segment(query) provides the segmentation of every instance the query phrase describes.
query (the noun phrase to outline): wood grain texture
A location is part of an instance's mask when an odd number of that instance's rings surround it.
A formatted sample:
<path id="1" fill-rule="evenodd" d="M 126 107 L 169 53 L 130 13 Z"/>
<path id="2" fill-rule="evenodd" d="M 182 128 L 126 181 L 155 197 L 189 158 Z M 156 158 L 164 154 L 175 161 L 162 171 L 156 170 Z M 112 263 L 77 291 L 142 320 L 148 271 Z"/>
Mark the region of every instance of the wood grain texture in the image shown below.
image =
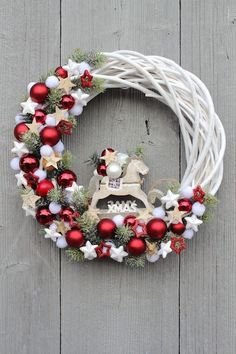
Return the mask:
<path id="1" fill-rule="evenodd" d="M 62 353 L 77 353 L 78 349 L 83 353 L 112 353 L 116 354 L 127 353 L 178 353 L 178 294 L 179 272 L 178 257 L 173 257 L 166 262 L 160 261 L 157 266 L 149 266 L 143 271 L 130 269 L 116 263 L 92 264 L 69 264 L 62 256 L 62 279 L 61 283 L 62 305 Z M 112 146 L 119 150 L 132 149 L 143 141 L 146 153 L 146 164 L 152 167 L 146 182 L 147 189 L 157 179 L 165 176 L 178 178 L 179 166 L 178 144 L 179 144 L 177 122 L 173 114 L 162 105 L 152 100 L 147 100 L 137 92 L 117 90 L 103 94 L 88 105 L 80 119 L 78 131 L 68 144 L 76 155 L 75 168 L 78 172 L 79 181 L 86 184 L 92 171 L 82 163 L 96 150 L 100 151 L 107 146 Z M 168 56 L 178 61 L 179 55 L 179 26 L 178 1 L 108 1 L 104 0 L 97 2 L 91 0 L 84 2 L 62 1 L 62 57 L 66 56 L 76 46 L 86 49 L 105 50 L 110 51 L 120 48 L 134 49 L 146 53 L 155 53 Z M 145 119 L 149 121 L 150 136 L 146 132 Z M 70 21 L 74 13 L 77 13 L 77 22 Z"/>
<path id="2" fill-rule="evenodd" d="M 24 96 L 28 82 L 35 80 L 50 67 L 59 62 L 59 35 L 60 23 L 59 12 L 48 0 L 36 1 L 3 1 L 1 2 L 0 25 L 0 64 L 0 89 L 2 98 L 0 108 L 1 154 L 1 180 L 0 199 L 2 203 L 0 210 L 0 230 L 1 236 L 0 259 L 0 307 L 1 311 L 0 322 L 0 352 L 12 354 L 19 353 L 29 354 L 58 353 L 60 344 L 59 269 L 59 253 L 51 244 L 38 235 L 35 221 L 31 218 L 26 218 L 21 207 L 22 202 L 17 190 L 14 174 L 10 173 L 9 164 L 11 156 L 10 150 L 12 145 L 13 137 L 14 118 L 19 108 L 17 102 L 21 102 Z M 47 37 L 50 33 L 54 33 L 50 44 Z M 58 5 L 59 1 L 53 3 Z"/>
<path id="3" fill-rule="evenodd" d="M 216 109 L 225 127 L 227 136 L 227 147 L 225 159 L 225 167 L 224 180 L 218 195 L 220 202 L 219 207 L 212 222 L 202 228 L 197 237 L 189 243 L 189 250 L 181 256 L 180 291 L 181 302 L 180 307 L 180 353 L 209 353 L 234 354 L 236 349 L 236 308 L 235 304 L 236 282 L 235 274 L 236 268 L 235 213 L 235 166 L 236 162 L 235 153 L 235 128 L 236 124 L 235 117 L 236 102 L 235 97 L 235 90 L 236 74 L 235 70 L 236 54 L 235 44 L 236 40 L 236 5 L 234 1 L 206 1 L 182 0 L 181 33 L 182 40 L 181 52 L 182 66 L 197 74 L 207 85 L 213 97 Z"/>

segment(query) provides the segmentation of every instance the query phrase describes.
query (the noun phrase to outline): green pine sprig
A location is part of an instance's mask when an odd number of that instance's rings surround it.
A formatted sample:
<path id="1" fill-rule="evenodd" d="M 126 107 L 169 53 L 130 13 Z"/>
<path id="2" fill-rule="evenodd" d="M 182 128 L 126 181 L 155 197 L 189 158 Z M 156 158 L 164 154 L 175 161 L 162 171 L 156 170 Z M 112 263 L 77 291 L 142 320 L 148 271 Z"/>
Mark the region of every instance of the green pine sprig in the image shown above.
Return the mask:
<path id="1" fill-rule="evenodd" d="M 95 167 L 96 168 L 97 168 L 101 161 L 100 159 L 100 155 L 96 152 L 94 152 L 89 158 L 89 159 L 85 161 L 85 163 Z"/>
<path id="2" fill-rule="evenodd" d="M 58 163 L 58 168 L 59 170 L 63 170 L 70 169 L 71 168 L 73 156 L 71 152 L 70 151 L 66 151 L 62 156 L 62 158 Z"/>
<path id="3" fill-rule="evenodd" d="M 83 262 L 85 260 L 84 257 L 84 253 L 77 248 L 67 248 L 65 252 L 67 257 L 69 261 L 74 262 Z"/>
<path id="4" fill-rule="evenodd" d="M 106 58 L 102 53 L 93 51 L 86 52 L 79 48 L 77 48 L 71 56 L 71 59 L 74 61 L 79 63 L 84 61 L 88 63 L 90 65 L 95 68 L 99 68 L 100 67 L 106 63 Z"/>
<path id="5" fill-rule="evenodd" d="M 146 258 L 145 253 L 144 255 L 138 256 L 137 257 L 133 256 L 129 256 L 125 258 L 126 265 L 130 266 L 132 268 L 144 268 L 146 262 Z"/>
<path id="6" fill-rule="evenodd" d="M 63 90 L 59 89 L 51 89 L 49 94 L 48 95 L 47 99 L 45 102 L 45 109 L 47 113 L 54 113 L 55 111 L 55 107 L 58 106 L 59 108 L 61 100 L 61 99 L 64 93 Z"/>
<path id="7" fill-rule="evenodd" d="M 100 239 L 97 234 L 97 222 L 85 214 L 82 215 L 76 219 L 78 222 L 80 226 L 80 228 L 84 235 L 85 239 L 90 241 L 90 242 L 95 244 L 97 243 L 99 244 L 101 240 Z"/>
<path id="8" fill-rule="evenodd" d="M 128 243 L 131 238 L 134 237 L 134 234 L 130 227 L 125 225 L 123 225 L 121 226 L 116 228 L 115 235 L 115 241 L 117 246 L 120 246 L 125 244 Z"/>
<path id="9" fill-rule="evenodd" d="M 86 93 L 92 94 L 95 93 L 101 93 L 105 91 L 104 81 L 103 79 L 93 78 L 92 81 L 92 87 L 82 87 L 81 81 L 80 77 L 79 77 L 71 80 L 74 85 L 75 85 L 74 89 L 80 89 L 84 91 Z"/>
<path id="10" fill-rule="evenodd" d="M 64 189 L 58 186 L 58 187 L 51 189 L 47 195 L 47 200 L 50 202 L 54 202 L 62 205 L 65 204 L 66 200 L 66 197 Z"/>
<path id="11" fill-rule="evenodd" d="M 83 188 L 78 191 L 73 193 L 72 197 L 73 203 L 77 211 L 81 214 L 82 214 L 88 209 L 89 201 L 89 194 L 87 190 Z"/>
<path id="12" fill-rule="evenodd" d="M 29 151 L 38 155 L 39 153 L 40 146 L 42 145 L 40 138 L 36 133 L 29 131 L 22 135 L 22 140 L 25 144 Z"/>

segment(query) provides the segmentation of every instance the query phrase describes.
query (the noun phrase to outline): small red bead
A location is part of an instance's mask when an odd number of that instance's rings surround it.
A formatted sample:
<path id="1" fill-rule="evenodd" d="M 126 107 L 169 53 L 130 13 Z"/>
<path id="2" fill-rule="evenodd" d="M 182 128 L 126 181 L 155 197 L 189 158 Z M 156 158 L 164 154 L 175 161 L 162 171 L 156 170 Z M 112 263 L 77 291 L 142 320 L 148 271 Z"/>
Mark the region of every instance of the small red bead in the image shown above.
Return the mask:
<path id="1" fill-rule="evenodd" d="M 27 123 L 22 122 L 18 124 L 17 124 L 14 129 L 14 134 L 15 138 L 19 141 L 22 141 L 22 137 L 29 129 L 26 124 Z"/>
<path id="2" fill-rule="evenodd" d="M 38 185 L 36 189 L 36 194 L 42 197 L 46 197 L 49 191 L 53 189 L 54 187 L 53 183 L 49 180 L 47 179 L 46 179 L 42 180 L 42 181 L 38 183 Z"/>
<path id="3" fill-rule="evenodd" d="M 178 235 L 180 235 L 185 231 L 186 227 L 184 224 L 179 222 L 180 223 L 175 224 L 171 224 L 170 226 L 170 230 L 174 233 Z"/>
<path id="4" fill-rule="evenodd" d="M 72 228 L 72 229 L 66 232 L 66 236 L 65 236 L 67 244 L 71 247 L 78 247 L 76 248 L 83 246 L 84 242 L 85 244 L 85 239 L 83 234 L 82 231 L 77 228 Z"/>
<path id="5" fill-rule="evenodd" d="M 45 124 L 45 123 L 47 116 L 47 115 L 45 111 L 41 109 L 36 109 L 35 111 L 35 115 L 34 113 L 33 118 L 35 118 L 37 123 L 44 124 Z"/>
<path id="6" fill-rule="evenodd" d="M 53 215 L 47 207 L 41 207 L 37 210 L 36 214 L 36 218 L 39 223 L 43 225 L 47 225 L 51 224 L 54 220 L 54 216 Z"/>
<path id="7" fill-rule="evenodd" d="M 67 94 L 68 95 L 63 95 L 61 99 L 60 103 L 63 109 L 65 109 L 70 110 L 73 106 L 75 102 L 75 100 L 71 95 Z"/>
<path id="8" fill-rule="evenodd" d="M 49 92 L 49 90 L 45 84 L 43 83 L 35 83 L 30 90 L 30 96 L 32 100 L 38 103 L 43 103 L 47 97 Z"/>
<path id="9" fill-rule="evenodd" d="M 27 173 L 35 171 L 39 166 L 39 159 L 38 161 L 37 157 L 32 154 L 24 154 L 20 159 L 19 166 L 20 164 L 20 168 L 23 172 Z"/>
<path id="10" fill-rule="evenodd" d="M 44 145 L 48 145 L 52 146 L 56 145 L 59 141 L 61 137 L 61 133 L 57 130 L 57 128 L 51 126 L 47 126 L 41 130 L 40 135 L 41 140 Z"/>
<path id="11" fill-rule="evenodd" d="M 68 77 L 68 72 L 62 67 L 60 66 L 55 69 L 55 74 L 60 77 L 65 79 L 66 78 Z"/>
<path id="12" fill-rule="evenodd" d="M 102 176 L 105 177 L 107 175 L 106 172 L 106 165 L 103 163 L 102 163 L 98 165 L 97 169 L 97 173 Z"/>
<path id="13" fill-rule="evenodd" d="M 127 245 L 127 249 L 128 253 L 134 256 L 138 256 L 144 253 L 146 249 L 146 244 L 144 240 L 136 237 L 134 237 L 129 241 Z"/>
<path id="14" fill-rule="evenodd" d="M 77 181 L 77 177 L 76 175 L 73 171 L 69 170 L 63 170 L 57 177 L 57 181 L 59 185 L 60 186 L 64 188 L 71 187 L 73 183 Z"/>

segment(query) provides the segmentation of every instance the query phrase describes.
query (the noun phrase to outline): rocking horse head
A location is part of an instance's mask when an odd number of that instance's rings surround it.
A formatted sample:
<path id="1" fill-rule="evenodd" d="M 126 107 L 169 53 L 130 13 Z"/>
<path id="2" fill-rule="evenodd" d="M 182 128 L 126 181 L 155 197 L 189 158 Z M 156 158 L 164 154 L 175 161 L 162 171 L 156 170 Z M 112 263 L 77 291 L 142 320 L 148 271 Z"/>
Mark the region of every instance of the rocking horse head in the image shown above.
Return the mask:
<path id="1" fill-rule="evenodd" d="M 146 175 L 149 171 L 149 169 L 144 163 L 141 159 L 136 158 L 132 158 L 129 163 L 126 170 L 125 174 L 123 178 L 123 182 L 125 183 L 126 181 L 127 183 L 138 182 L 138 184 L 141 180 L 140 178 L 140 174 L 142 175 Z"/>

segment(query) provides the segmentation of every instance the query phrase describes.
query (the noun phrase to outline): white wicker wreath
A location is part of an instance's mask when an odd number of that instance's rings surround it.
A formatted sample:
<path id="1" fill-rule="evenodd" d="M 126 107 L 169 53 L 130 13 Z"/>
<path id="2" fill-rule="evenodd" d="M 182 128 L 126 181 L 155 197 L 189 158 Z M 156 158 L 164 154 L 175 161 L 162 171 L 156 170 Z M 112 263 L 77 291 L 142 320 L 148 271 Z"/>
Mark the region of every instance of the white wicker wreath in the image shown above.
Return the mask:
<path id="1" fill-rule="evenodd" d="M 178 254 L 186 248 L 185 239 L 190 239 L 198 230 L 198 226 L 209 218 L 208 209 L 216 204 L 215 195 L 220 186 L 223 176 L 223 159 L 225 148 L 225 133 L 220 120 L 215 111 L 211 96 L 201 80 L 169 59 L 157 56 L 146 56 L 136 52 L 124 50 L 108 53 L 85 53 L 77 49 L 65 65 L 59 67 L 38 82 L 28 84 L 28 99 L 21 103 L 22 110 L 16 117 L 16 124 L 14 132 L 16 139 L 12 152 L 16 155 L 11 162 L 11 167 L 20 172 L 16 174 L 17 185 L 20 189 L 26 214 L 35 217 L 40 224 L 47 227 L 42 230 L 46 237 L 54 241 L 59 248 L 65 248 L 69 259 L 78 261 L 109 257 L 121 263 L 125 257 L 128 266 L 143 266 L 146 260 L 153 263 L 161 256 L 166 259 L 167 254 L 174 251 Z M 141 190 L 142 182 L 140 175 L 148 174 L 148 168 L 144 163 L 139 150 L 133 156 L 115 151 L 111 148 L 106 148 L 101 155 L 93 155 L 91 160 L 96 166 L 88 190 L 77 184 L 77 176 L 69 167 L 70 155 L 64 152 L 64 145 L 61 139 L 64 134 L 70 134 L 76 125 L 76 120 L 90 100 L 107 88 L 135 89 L 166 104 L 178 117 L 184 143 L 187 167 L 180 185 L 170 188 L 158 196 L 157 188 L 149 192 L 148 196 Z M 118 199 L 107 201 L 107 209 L 99 209 L 98 201 L 112 195 Z M 135 200 L 121 201 L 120 197 L 132 196 L 141 202 L 142 206 L 138 205 Z"/>

